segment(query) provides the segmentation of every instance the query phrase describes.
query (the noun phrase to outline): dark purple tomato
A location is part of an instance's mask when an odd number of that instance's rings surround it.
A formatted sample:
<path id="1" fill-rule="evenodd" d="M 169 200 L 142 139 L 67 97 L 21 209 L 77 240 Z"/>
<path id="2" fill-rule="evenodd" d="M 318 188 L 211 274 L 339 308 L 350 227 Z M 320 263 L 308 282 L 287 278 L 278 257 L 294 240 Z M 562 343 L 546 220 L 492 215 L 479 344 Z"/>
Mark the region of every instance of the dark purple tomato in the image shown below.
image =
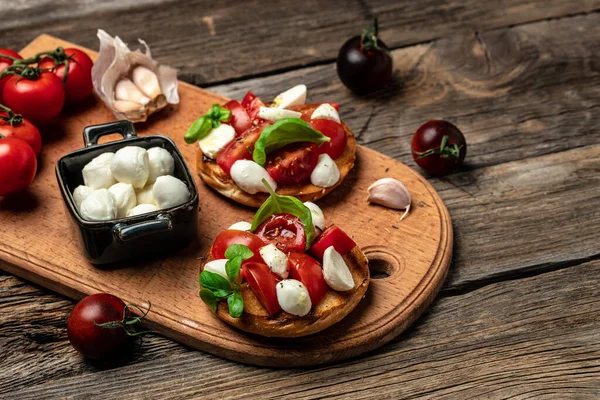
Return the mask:
<path id="1" fill-rule="evenodd" d="M 362 36 L 357 36 L 350 39 L 342 46 L 339 52 L 337 60 L 337 72 L 340 79 L 346 87 L 357 94 L 364 94 L 375 91 L 381 88 L 391 81 L 393 64 L 387 45 L 377 38 L 378 30 L 377 20 L 375 19 L 373 27 L 363 32 Z"/>
<path id="2" fill-rule="evenodd" d="M 418 165 L 430 174 L 439 176 L 448 174 L 460 166 L 463 162 L 466 155 L 467 147 L 466 141 L 461 131 L 455 126 L 447 121 L 439 120 L 433 120 L 424 124 L 418 128 L 413 137 L 411 147 L 413 158 Z"/>
<path id="3" fill-rule="evenodd" d="M 74 308 L 69 317 L 67 324 L 67 330 L 68 338 L 74 348 L 84 356 L 91 359 L 104 359 L 116 357 L 131 344 L 131 339 L 121 326 L 110 328 L 100 327 L 96 325 L 117 321 L 122 321 L 125 310 L 125 303 L 115 296 L 104 293 L 99 293 L 84 298 Z"/>

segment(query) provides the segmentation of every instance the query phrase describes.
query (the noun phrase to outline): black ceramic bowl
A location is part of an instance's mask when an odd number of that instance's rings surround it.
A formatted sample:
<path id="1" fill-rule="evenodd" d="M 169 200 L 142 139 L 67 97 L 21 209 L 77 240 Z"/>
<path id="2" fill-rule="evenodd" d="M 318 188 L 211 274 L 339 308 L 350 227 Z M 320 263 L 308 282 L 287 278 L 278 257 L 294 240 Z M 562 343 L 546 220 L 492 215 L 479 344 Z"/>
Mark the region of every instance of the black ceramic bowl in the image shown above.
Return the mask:
<path id="1" fill-rule="evenodd" d="M 85 148 L 67 154 L 58 161 L 56 167 L 56 175 L 65 204 L 80 238 L 83 252 L 87 259 L 94 264 L 105 264 L 160 255 L 187 245 L 197 237 L 198 212 L 198 192 L 191 174 L 179 150 L 171 139 L 160 135 L 137 137 L 132 123 L 128 121 L 118 121 L 106 124 L 90 126 L 84 129 L 84 138 Z M 178 206 L 140 215 L 107 221 L 91 221 L 83 219 L 76 207 L 72 194 L 76 187 L 83 184 L 82 169 L 92 159 L 105 152 L 115 152 L 123 147 L 133 145 L 145 148 L 162 147 L 169 151 L 175 162 L 174 176 L 183 181 L 189 189 L 191 195 L 189 201 Z M 98 144 L 99 137 L 113 133 L 120 133 L 125 139 L 103 144 Z"/>

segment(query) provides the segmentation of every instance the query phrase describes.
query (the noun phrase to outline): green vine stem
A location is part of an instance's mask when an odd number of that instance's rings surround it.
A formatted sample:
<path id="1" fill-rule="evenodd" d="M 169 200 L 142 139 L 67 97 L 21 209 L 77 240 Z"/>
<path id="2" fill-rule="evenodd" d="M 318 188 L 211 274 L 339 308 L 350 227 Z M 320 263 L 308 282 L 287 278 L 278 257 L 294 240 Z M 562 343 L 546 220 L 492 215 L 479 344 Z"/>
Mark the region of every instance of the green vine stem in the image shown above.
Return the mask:
<path id="1" fill-rule="evenodd" d="M 139 306 L 135 304 L 131 303 L 126 304 L 123 311 L 123 319 L 120 321 L 112 321 L 100 324 L 94 322 L 95 325 L 102 328 L 109 329 L 122 328 L 128 336 L 135 337 L 149 333 L 153 332 L 149 330 L 137 332 L 131 328 L 140 323 L 147 315 L 150 311 L 151 305 L 150 301 L 148 301 L 148 307 L 145 311 Z M 133 308 L 137 309 L 140 312 L 141 316 L 130 316 L 129 310 Z"/>
<path id="2" fill-rule="evenodd" d="M 9 108 L 1 104 L 0 105 L 0 110 L 1 110 L 7 113 L 7 116 L 0 116 L 0 120 L 2 120 L 11 125 L 12 127 L 17 126 L 23 123 L 23 118 L 21 114 L 15 114 L 12 109 Z M 0 139 L 5 137 L 0 135 Z"/>
<path id="3" fill-rule="evenodd" d="M 18 75 L 33 80 L 37 79 L 42 71 L 53 71 L 60 65 L 66 65 L 62 79 L 64 85 L 66 82 L 69 70 L 69 63 L 72 57 L 67 55 L 63 47 L 59 47 L 54 50 L 40 52 L 31 57 L 24 59 L 17 59 L 7 56 L 5 57 L 13 60 L 13 64 L 3 71 L 0 77 L 1 79 L 8 75 Z M 39 63 L 43 57 L 48 57 L 54 59 L 54 65 L 51 69 L 32 67 L 29 65 Z"/>
<path id="4" fill-rule="evenodd" d="M 362 50 L 369 51 L 379 50 L 380 51 L 384 51 L 389 54 L 390 54 L 389 50 L 380 47 L 378 38 L 379 30 L 378 18 L 374 16 L 373 21 L 373 26 L 368 29 L 364 29 L 361 38 L 361 44 Z"/>
<path id="5" fill-rule="evenodd" d="M 456 144 L 452 144 L 448 145 L 449 136 L 445 135 L 442 139 L 440 147 L 436 148 L 430 149 L 424 152 L 415 152 L 418 156 L 419 159 L 429 156 L 433 154 L 439 154 L 441 158 L 448 159 L 454 159 L 458 160 L 460 156 L 460 150 L 462 146 Z"/>

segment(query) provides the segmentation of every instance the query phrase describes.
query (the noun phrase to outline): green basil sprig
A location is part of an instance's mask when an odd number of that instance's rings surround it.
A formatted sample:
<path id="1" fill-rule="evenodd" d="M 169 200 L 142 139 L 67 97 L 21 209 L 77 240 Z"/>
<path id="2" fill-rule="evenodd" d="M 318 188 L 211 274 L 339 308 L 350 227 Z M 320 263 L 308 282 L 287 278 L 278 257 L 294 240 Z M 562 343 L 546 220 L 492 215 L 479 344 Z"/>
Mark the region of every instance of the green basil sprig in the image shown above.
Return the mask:
<path id="1" fill-rule="evenodd" d="M 254 161 L 262 166 L 266 164 L 266 154 L 292 143 L 305 142 L 310 142 L 315 143 L 320 146 L 322 144 L 330 141 L 331 139 L 320 132 L 314 129 L 307 123 L 299 118 L 286 118 L 278 121 L 271 125 L 264 128 L 254 148 L 253 157 Z"/>
<path id="2" fill-rule="evenodd" d="M 247 247 L 240 244 L 232 244 L 227 249 L 225 253 L 227 260 L 225 268 L 229 281 L 220 275 L 209 271 L 204 270 L 200 275 L 200 284 L 202 287 L 200 294 L 201 299 L 216 313 L 219 301 L 227 299 L 229 310 L 229 314 L 234 318 L 239 318 L 243 312 L 244 304 L 243 299 L 240 293 L 240 284 L 238 280 L 240 273 L 242 262 L 252 257 L 255 254 Z"/>
<path id="3" fill-rule="evenodd" d="M 305 229 L 306 243 L 306 249 L 309 249 L 314 239 L 315 231 L 310 210 L 299 200 L 295 197 L 276 194 L 264 178 L 262 181 L 269 191 L 270 196 L 261 206 L 256 213 L 252 222 L 251 231 L 254 232 L 262 222 L 272 215 L 279 213 L 287 213 L 298 217 L 303 224 Z"/>
<path id="4" fill-rule="evenodd" d="M 186 143 L 191 144 L 207 136 L 212 129 L 219 127 L 221 122 L 228 122 L 231 118 L 231 111 L 217 104 L 213 104 L 211 108 L 207 114 L 205 114 L 192 123 L 192 125 L 188 129 L 184 137 Z"/>

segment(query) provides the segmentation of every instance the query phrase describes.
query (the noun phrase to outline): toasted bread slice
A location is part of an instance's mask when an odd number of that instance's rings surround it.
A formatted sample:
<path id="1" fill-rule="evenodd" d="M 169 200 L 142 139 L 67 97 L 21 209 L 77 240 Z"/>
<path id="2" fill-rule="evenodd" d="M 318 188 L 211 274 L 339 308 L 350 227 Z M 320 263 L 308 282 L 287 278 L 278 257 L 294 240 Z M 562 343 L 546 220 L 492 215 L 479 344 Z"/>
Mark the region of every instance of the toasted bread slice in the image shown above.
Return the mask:
<path id="1" fill-rule="evenodd" d="M 230 176 L 225 173 L 215 160 L 205 158 L 199 148 L 197 156 L 197 172 L 201 179 L 208 185 L 223 195 L 239 203 L 252 207 L 259 208 L 268 197 L 268 193 L 263 193 L 249 194 L 238 187 Z M 296 197 L 302 202 L 318 200 L 340 185 L 354 165 L 356 153 L 356 141 L 352 132 L 346 124 L 342 122 L 345 131 L 347 136 L 347 144 L 344 153 L 338 158 L 335 161 L 340 172 L 340 179 L 334 186 L 327 188 L 318 187 L 309 183 L 301 185 L 293 185 L 279 186 L 276 191 L 279 195 L 288 195 Z M 319 105 L 306 105 L 302 106 L 295 106 L 289 108 L 298 111 L 311 112 Z"/>
<path id="2" fill-rule="evenodd" d="M 291 338 L 304 336 L 316 333 L 325 329 L 340 321 L 354 309 L 364 296 L 369 284 L 370 276 L 367 258 L 357 245 L 343 257 L 352 274 L 355 284 L 354 290 L 344 292 L 339 292 L 329 289 L 323 300 L 304 317 L 295 316 L 282 311 L 274 316 L 270 316 L 250 288 L 247 283 L 242 283 L 240 291 L 244 301 L 244 312 L 240 318 L 234 318 L 229 315 L 227 301 L 222 301 L 218 304 L 217 315 L 220 319 L 241 330 L 268 337 L 282 337 Z M 209 257 L 201 264 L 200 273 L 204 269 L 204 265 L 212 259 L 209 252 Z"/>

